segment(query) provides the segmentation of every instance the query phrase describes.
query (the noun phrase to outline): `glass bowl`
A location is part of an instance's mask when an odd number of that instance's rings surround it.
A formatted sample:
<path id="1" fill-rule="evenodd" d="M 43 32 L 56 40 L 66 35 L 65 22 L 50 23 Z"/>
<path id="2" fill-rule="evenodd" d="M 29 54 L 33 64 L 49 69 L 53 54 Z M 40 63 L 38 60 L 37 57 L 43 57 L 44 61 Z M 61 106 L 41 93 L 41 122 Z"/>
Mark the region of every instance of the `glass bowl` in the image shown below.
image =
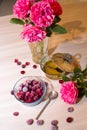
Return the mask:
<path id="1" fill-rule="evenodd" d="M 34 106 L 40 103 L 43 99 L 46 93 L 46 85 L 44 81 L 38 76 L 28 76 L 24 77 L 18 80 L 15 84 L 13 88 L 15 98 L 20 102 L 26 105 L 30 106 Z"/>

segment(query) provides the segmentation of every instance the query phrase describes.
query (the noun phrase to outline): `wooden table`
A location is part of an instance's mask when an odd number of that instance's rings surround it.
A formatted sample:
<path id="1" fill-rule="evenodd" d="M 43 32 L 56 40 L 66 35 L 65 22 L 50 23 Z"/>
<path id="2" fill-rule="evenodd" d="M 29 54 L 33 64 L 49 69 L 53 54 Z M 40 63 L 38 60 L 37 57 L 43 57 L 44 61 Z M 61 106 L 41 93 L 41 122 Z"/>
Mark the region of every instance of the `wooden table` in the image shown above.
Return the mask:
<path id="1" fill-rule="evenodd" d="M 20 37 L 20 33 L 22 29 L 22 27 L 18 25 L 14 25 L 9 23 L 9 21 L 12 16 L 13 15 L 8 15 L 10 16 L 0 17 L 0 130 L 42 130 L 51 130 L 51 122 L 53 119 L 57 119 L 59 123 L 58 124 L 58 130 L 87 130 L 87 98 L 84 97 L 78 104 L 73 105 L 69 105 L 65 103 L 61 100 L 59 91 L 60 89 L 60 84 L 56 81 L 48 79 L 48 80 L 46 78 L 44 74 L 41 70 L 39 64 L 35 70 L 32 66 L 36 63 L 33 62 L 31 58 L 31 54 L 28 46 Z M 62 25 L 66 28 L 68 32 L 67 34 L 59 35 L 53 35 L 51 39 L 49 39 L 49 52 L 50 54 L 56 52 L 66 52 L 70 53 L 74 55 L 77 53 L 81 53 L 81 58 L 80 62 L 82 67 L 84 67 L 87 63 L 87 10 L 87 2 L 80 2 L 76 4 L 68 4 L 62 5 L 63 9 L 63 15 L 61 16 L 62 20 L 61 19 L 60 25 Z M 47 100 L 44 101 L 38 105 L 33 107 L 29 107 L 25 106 L 17 101 L 10 93 L 16 81 L 24 76 L 28 76 L 29 75 L 36 76 L 41 76 L 46 80 L 47 80 L 49 84 L 49 91 L 53 87 L 59 94 L 58 98 L 51 102 L 44 112 L 41 116 L 40 119 L 44 119 L 44 121 L 45 121 L 43 126 L 38 126 L 36 123 L 35 117 L 36 117 L 38 113 L 45 104 Z M 17 66 L 14 62 L 14 58 L 18 58 L 22 63 L 24 63 L 28 60 L 31 64 L 24 69 L 26 73 L 23 75 L 20 74 L 21 69 L 22 70 L 21 66 Z M 26 121 L 31 118 L 35 119 L 34 120 L 34 124 L 31 126 L 27 125 Z M 66 118 L 70 116 L 73 117 L 74 121 L 70 124 L 66 122 Z M 67 108 L 71 106 L 75 107 L 74 108 L 74 112 L 71 113 L 67 112 Z M 16 112 L 14 111 L 19 111 L 19 116 L 13 116 L 13 112 Z"/>

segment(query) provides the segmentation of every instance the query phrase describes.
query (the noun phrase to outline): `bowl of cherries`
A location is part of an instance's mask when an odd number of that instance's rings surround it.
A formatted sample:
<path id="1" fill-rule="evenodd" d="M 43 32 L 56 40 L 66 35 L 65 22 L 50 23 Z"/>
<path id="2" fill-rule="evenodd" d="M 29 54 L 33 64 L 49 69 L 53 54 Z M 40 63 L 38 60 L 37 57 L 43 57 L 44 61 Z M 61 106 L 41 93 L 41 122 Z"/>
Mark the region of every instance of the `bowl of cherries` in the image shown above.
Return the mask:
<path id="1" fill-rule="evenodd" d="M 13 88 L 15 98 L 20 102 L 26 105 L 33 106 L 37 105 L 37 104 L 41 103 L 41 102 L 43 99 L 46 93 L 46 84 L 40 77 L 36 76 L 28 76 L 24 77 L 18 80 L 15 84 Z"/>

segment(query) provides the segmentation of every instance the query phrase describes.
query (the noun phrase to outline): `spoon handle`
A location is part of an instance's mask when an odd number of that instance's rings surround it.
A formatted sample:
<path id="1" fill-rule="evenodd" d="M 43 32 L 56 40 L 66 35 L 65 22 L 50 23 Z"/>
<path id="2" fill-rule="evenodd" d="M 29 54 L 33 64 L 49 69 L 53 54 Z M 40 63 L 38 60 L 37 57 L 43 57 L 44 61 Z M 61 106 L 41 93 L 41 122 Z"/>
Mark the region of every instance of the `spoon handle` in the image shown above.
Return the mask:
<path id="1" fill-rule="evenodd" d="M 49 99 L 45 105 L 39 113 L 36 118 L 36 120 L 38 120 L 40 116 L 45 109 L 50 102 L 51 100 L 49 97 Z"/>

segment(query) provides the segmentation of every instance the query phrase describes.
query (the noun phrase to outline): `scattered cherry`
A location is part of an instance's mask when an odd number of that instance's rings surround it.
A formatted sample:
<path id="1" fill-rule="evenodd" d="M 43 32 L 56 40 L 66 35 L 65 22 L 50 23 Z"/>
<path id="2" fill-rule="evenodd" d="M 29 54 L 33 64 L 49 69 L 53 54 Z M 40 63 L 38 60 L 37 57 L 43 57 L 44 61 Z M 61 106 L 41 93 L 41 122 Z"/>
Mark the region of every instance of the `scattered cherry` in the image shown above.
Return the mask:
<path id="1" fill-rule="evenodd" d="M 59 80 L 59 82 L 61 85 L 64 81 L 63 80 Z"/>
<path id="2" fill-rule="evenodd" d="M 23 70 L 19 72 L 22 74 L 25 74 L 25 71 Z"/>
<path id="3" fill-rule="evenodd" d="M 18 60 L 17 65 L 21 65 L 22 64 L 20 60 L 19 62 Z"/>
<path id="4" fill-rule="evenodd" d="M 57 126 L 58 122 L 57 120 L 53 120 L 52 119 L 51 124 Z"/>
<path id="5" fill-rule="evenodd" d="M 25 122 L 29 125 L 31 125 L 35 122 L 34 121 L 33 119 L 29 119 Z"/>
<path id="6" fill-rule="evenodd" d="M 21 67 L 24 68 L 27 66 L 24 64 L 23 63 Z"/>
<path id="7" fill-rule="evenodd" d="M 14 59 L 14 62 L 17 63 L 18 61 L 18 59 Z"/>
<path id="8" fill-rule="evenodd" d="M 25 62 L 26 67 L 27 66 L 31 63 L 27 61 L 28 62 Z"/>
<path id="9" fill-rule="evenodd" d="M 33 68 L 36 69 L 37 67 L 37 65 L 33 65 Z"/>
<path id="10" fill-rule="evenodd" d="M 58 130 L 58 127 L 54 125 L 52 125 L 51 128 L 51 130 Z"/>
<path id="11" fill-rule="evenodd" d="M 14 112 L 13 114 L 14 116 L 18 116 L 19 114 L 19 112 Z"/>
<path id="12" fill-rule="evenodd" d="M 74 110 L 74 108 L 72 107 L 70 107 L 66 110 L 69 112 L 73 112 Z"/>
<path id="13" fill-rule="evenodd" d="M 73 118 L 71 117 L 69 117 L 65 120 L 69 123 L 71 123 L 73 120 Z"/>
<path id="14" fill-rule="evenodd" d="M 11 95 L 14 95 L 14 90 L 11 90 Z"/>
<path id="15" fill-rule="evenodd" d="M 37 124 L 39 125 L 43 125 L 44 124 L 44 120 L 37 120 Z"/>

